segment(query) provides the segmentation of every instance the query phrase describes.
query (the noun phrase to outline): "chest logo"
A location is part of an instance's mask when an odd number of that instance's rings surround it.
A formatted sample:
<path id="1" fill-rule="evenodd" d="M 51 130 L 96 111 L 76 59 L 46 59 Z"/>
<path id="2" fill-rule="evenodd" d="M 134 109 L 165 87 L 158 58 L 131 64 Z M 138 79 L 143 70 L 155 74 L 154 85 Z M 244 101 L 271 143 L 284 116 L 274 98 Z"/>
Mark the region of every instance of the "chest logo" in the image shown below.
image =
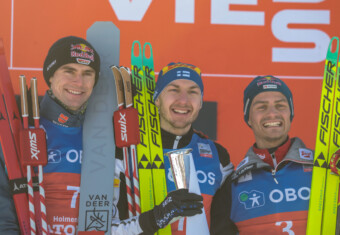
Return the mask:
<path id="1" fill-rule="evenodd" d="M 239 202 L 244 205 L 245 209 L 252 209 L 264 206 L 265 204 L 265 198 L 264 193 L 261 192 L 256 190 L 249 191 L 251 192 L 244 191 L 239 194 Z"/>
<path id="2" fill-rule="evenodd" d="M 212 152 L 211 148 L 209 144 L 202 143 L 198 143 L 198 145 L 199 153 L 201 157 L 205 157 L 212 158 Z"/>

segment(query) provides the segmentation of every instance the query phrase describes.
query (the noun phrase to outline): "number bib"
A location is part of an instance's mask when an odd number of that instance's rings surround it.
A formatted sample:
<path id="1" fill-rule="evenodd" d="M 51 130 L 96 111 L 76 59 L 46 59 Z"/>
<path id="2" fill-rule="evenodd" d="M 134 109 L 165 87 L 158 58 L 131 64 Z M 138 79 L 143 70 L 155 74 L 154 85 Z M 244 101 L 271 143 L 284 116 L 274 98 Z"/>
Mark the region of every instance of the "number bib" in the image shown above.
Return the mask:
<path id="1" fill-rule="evenodd" d="M 241 234 L 305 234 L 306 230 L 308 208 L 310 195 L 311 171 L 305 171 L 304 166 L 290 161 L 287 165 L 276 173 L 275 177 L 278 183 L 275 182 L 271 172 L 265 171 L 261 169 L 248 172 L 239 178 L 237 182 L 233 183 L 232 188 L 232 205 L 231 218 L 236 224 Z"/>
<path id="2" fill-rule="evenodd" d="M 78 220 L 80 178 L 82 151 L 82 128 L 70 127 L 63 127 L 52 123 L 44 119 L 41 119 L 41 123 L 47 134 L 48 162 L 44 169 L 44 183 L 46 198 L 47 221 L 50 234 L 75 234 Z"/>

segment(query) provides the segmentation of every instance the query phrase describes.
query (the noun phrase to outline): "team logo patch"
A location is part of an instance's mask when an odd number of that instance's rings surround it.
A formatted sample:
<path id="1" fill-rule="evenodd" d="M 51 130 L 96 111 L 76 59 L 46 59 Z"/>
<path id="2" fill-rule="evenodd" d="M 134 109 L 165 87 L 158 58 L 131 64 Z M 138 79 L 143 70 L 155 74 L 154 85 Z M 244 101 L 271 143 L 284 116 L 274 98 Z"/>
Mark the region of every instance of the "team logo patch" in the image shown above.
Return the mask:
<path id="1" fill-rule="evenodd" d="M 85 59 L 90 62 L 94 62 L 94 50 L 86 45 L 81 43 L 82 44 L 72 44 L 70 50 L 70 56 L 76 58 L 77 58 L 77 62 L 79 62 L 78 59 Z"/>
<path id="2" fill-rule="evenodd" d="M 59 150 L 49 149 L 48 152 L 48 163 L 60 163 L 61 161 L 61 151 Z"/>
<path id="3" fill-rule="evenodd" d="M 76 59 L 79 64 L 89 65 L 91 62 L 90 60 L 78 58 Z"/>
<path id="4" fill-rule="evenodd" d="M 63 124 L 67 122 L 69 118 L 69 117 L 65 115 L 62 113 L 61 113 L 58 118 L 58 122 L 62 123 Z"/>
<path id="5" fill-rule="evenodd" d="M 257 81 L 257 86 L 262 86 L 264 90 L 265 89 L 277 89 L 277 86 L 281 86 L 282 84 L 278 79 L 268 76 L 262 78 Z"/>
<path id="6" fill-rule="evenodd" d="M 263 89 L 277 89 L 277 85 L 267 84 L 269 85 L 263 85 Z"/>
<path id="7" fill-rule="evenodd" d="M 212 158 L 212 151 L 209 144 L 202 143 L 198 143 L 198 145 L 199 153 L 201 157 L 205 157 Z"/>
<path id="8" fill-rule="evenodd" d="M 252 172 L 250 171 L 248 172 L 247 172 L 243 175 L 241 175 L 238 179 L 238 183 L 240 183 L 250 181 L 252 180 Z"/>
<path id="9" fill-rule="evenodd" d="M 313 168 L 313 165 L 311 165 L 303 164 L 303 171 L 306 172 L 312 172 Z"/>
<path id="10" fill-rule="evenodd" d="M 265 154 L 255 154 L 262 160 L 266 159 L 265 158 Z"/>
<path id="11" fill-rule="evenodd" d="M 97 210 L 93 209 L 95 210 L 87 210 L 86 213 L 86 218 L 85 225 L 86 231 L 108 231 L 108 222 L 109 212 L 106 210 Z"/>
<path id="12" fill-rule="evenodd" d="M 245 209 L 252 209 L 264 206 L 265 204 L 265 200 L 264 193 L 261 192 L 256 190 L 249 191 L 251 192 L 244 191 L 239 194 L 239 202 L 244 205 Z"/>
<path id="13" fill-rule="evenodd" d="M 308 160 L 313 160 L 313 152 L 310 150 L 302 148 L 299 149 L 300 157 L 301 159 Z"/>
<path id="14" fill-rule="evenodd" d="M 201 75 L 201 71 L 198 67 L 191 65 L 180 63 L 175 63 L 177 64 L 167 66 L 162 69 L 162 71 L 163 75 L 172 70 L 176 68 L 182 67 L 185 68 L 190 69 L 194 71 L 199 75 Z"/>

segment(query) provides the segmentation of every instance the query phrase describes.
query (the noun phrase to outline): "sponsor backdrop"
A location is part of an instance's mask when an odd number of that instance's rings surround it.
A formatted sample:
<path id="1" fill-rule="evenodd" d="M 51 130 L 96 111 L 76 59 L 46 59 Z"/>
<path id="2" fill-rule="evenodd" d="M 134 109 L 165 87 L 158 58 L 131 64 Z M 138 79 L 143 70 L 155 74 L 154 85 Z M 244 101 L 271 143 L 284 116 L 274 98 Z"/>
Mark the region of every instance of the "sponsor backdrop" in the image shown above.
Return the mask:
<path id="1" fill-rule="evenodd" d="M 213 129 L 212 136 L 229 150 L 233 163 L 237 164 L 254 141 L 253 133 L 243 120 L 243 90 L 254 76 L 271 74 L 282 78 L 292 90 L 295 104 L 295 114 L 290 135 L 301 137 L 310 148 L 314 148 L 320 96 L 325 56 L 330 38 L 334 36 L 340 36 L 340 1 L 336 0 L 176 0 L 169 1 L 161 0 L 60 0 L 56 1 L 48 0 L 22 1 L 16 0 L 0 0 L 0 37 L 4 39 L 6 57 L 16 93 L 19 93 L 18 76 L 23 73 L 28 77 L 37 76 L 39 83 L 39 94 L 43 95 L 47 87 L 42 78 L 42 65 L 49 46 L 60 37 L 71 35 L 86 37 L 86 31 L 95 21 L 112 21 L 120 30 L 121 36 L 120 59 L 121 65 L 129 66 L 132 41 L 150 42 L 153 46 L 156 72 L 169 62 L 182 62 L 191 63 L 201 68 L 205 87 L 204 101 L 215 106 L 210 119 L 206 112 L 202 129 Z"/>

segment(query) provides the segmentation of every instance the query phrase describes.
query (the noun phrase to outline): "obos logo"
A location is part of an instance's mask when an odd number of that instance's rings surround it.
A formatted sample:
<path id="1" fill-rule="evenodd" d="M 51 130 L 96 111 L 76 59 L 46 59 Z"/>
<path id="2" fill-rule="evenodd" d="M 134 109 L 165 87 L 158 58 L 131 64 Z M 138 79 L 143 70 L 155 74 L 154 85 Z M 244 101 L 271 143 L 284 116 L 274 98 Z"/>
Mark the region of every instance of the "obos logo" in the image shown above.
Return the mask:
<path id="1" fill-rule="evenodd" d="M 48 151 L 48 163 L 60 163 L 61 161 L 61 152 L 60 150 L 50 149 Z"/>
<path id="2" fill-rule="evenodd" d="M 251 209 L 264 206 L 265 204 L 265 198 L 264 193 L 263 193 L 259 191 L 253 190 L 249 192 L 245 191 L 244 191 L 239 194 L 239 199 L 240 203 L 244 205 L 245 209 Z"/>

